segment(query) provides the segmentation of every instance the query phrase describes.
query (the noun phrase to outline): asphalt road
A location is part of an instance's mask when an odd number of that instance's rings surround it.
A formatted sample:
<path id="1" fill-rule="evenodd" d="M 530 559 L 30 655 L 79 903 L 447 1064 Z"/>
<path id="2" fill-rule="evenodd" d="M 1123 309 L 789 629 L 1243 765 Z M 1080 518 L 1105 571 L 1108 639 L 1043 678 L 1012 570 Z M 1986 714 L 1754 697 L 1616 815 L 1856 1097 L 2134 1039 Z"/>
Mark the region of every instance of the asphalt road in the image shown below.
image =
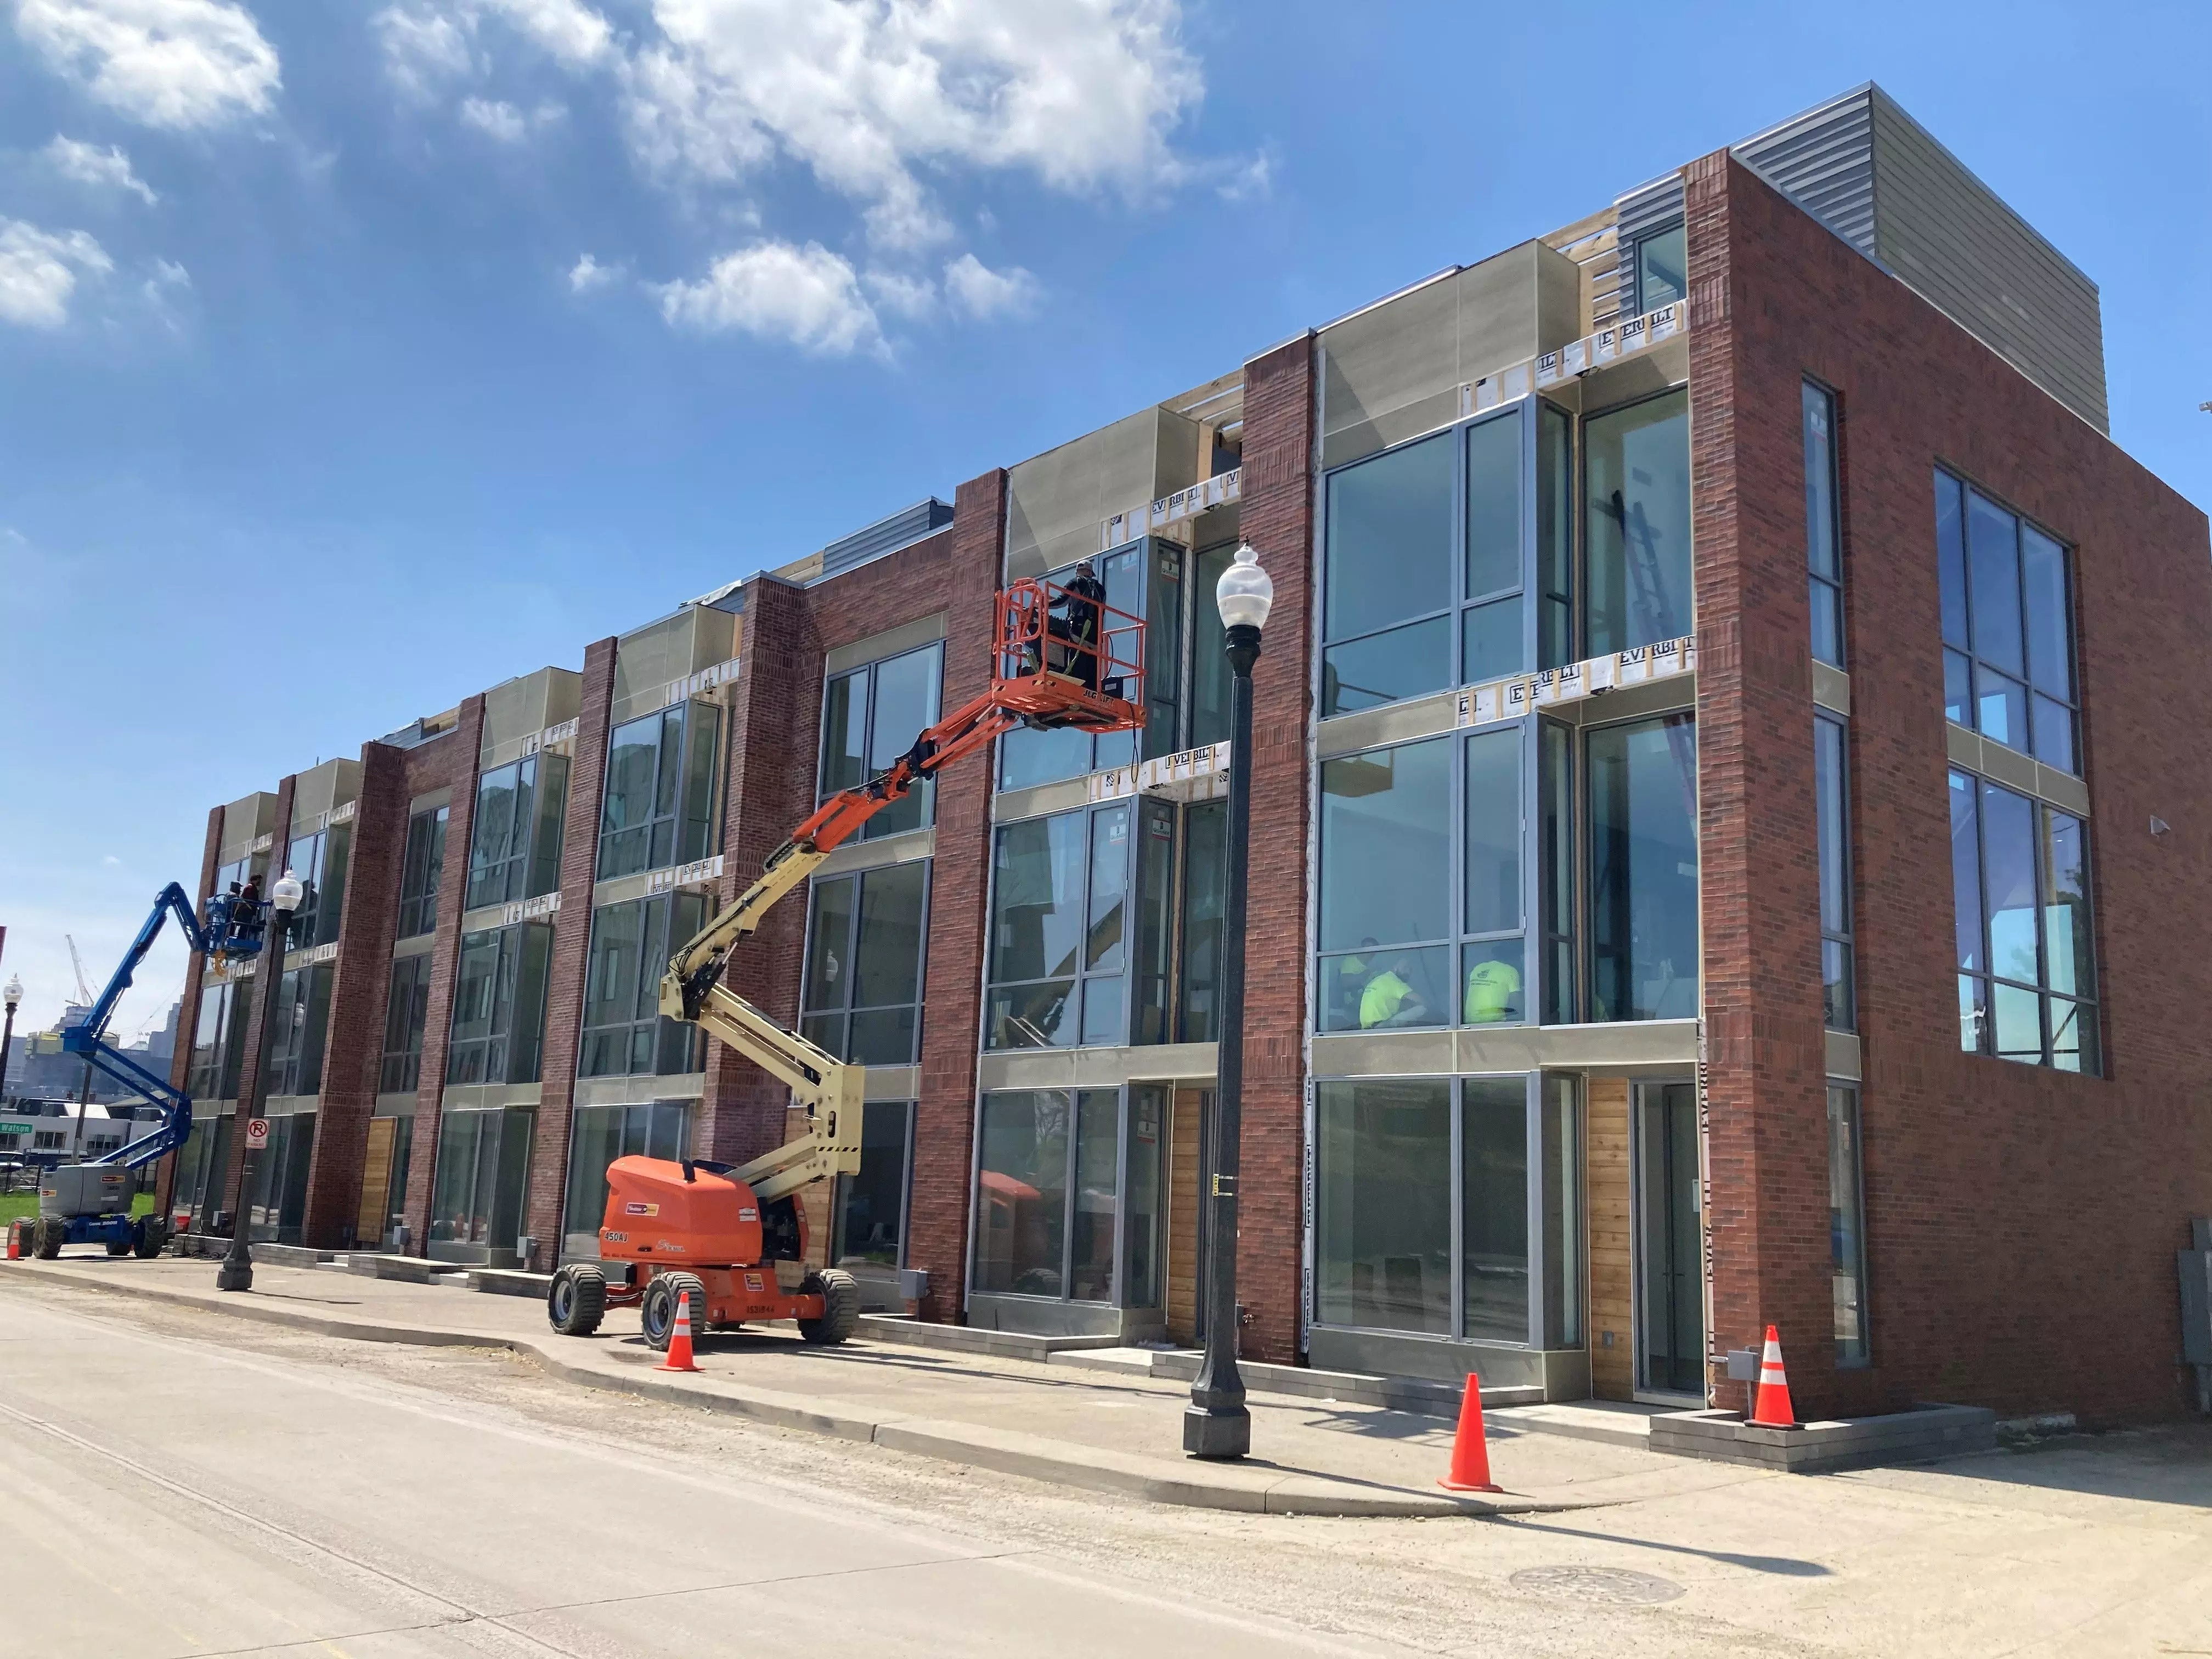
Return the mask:
<path id="1" fill-rule="evenodd" d="M 610 1443 L 387 1380 L 63 1314 L 9 1297 L 0 1320 L 0 1655 L 133 1659 L 210 1655 L 342 1655 L 352 1659 L 447 1659 L 447 1656 L 631 1656 L 920 1654 L 1133 1655 L 1205 1649 L 1213 1655 L 1405 1651 L 1372 1643 L 1310 1639 L 1289 1626 L 1121 1583 L 1018 1540 L 988 1543 L 830 1491 L 688 1465 L 682 1453 Z"/>

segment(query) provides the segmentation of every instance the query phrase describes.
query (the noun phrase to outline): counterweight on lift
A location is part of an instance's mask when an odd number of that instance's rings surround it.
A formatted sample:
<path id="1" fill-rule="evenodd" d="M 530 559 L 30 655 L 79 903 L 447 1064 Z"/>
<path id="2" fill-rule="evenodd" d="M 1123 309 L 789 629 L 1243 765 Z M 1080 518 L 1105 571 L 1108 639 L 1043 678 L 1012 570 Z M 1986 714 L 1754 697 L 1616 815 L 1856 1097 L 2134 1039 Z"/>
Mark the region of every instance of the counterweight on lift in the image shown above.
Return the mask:
<path id="1" fill-rule="evenodd" d="M 872 817 L 928 778 L 1015 728 L 1122 732 L 1142 726 L 1145 623 L 1106 604 L 1094 580 L 1066 586 L 1023 580 L 999 593 L 989 688 L 920 734 L 908 751 L 868 783 L 832 795 L 766 860 L 762 876 L 672 957 L 660 985 L 660 1012 L 696 1024 L 786 1084 L 809 1124 L 801 1137 L 741 1167 L 696 1159 L 617 1158 L 607 1169 L 608 1201 L 599 1241 L 602 1264 L 621 1264 L 617 1279 L 605 1266 L 574 1262 L 560 1269 L 549 1294 L 548 1317 L 562 1334 L 589 1334 L 608 1305 L 639 1304 L 647 1341 L 665 1349 L 680 1297 L 689 1296 L 693 1329 L 793 1317 L 808 1341 L 842 1341 L 858 1316 L 858 1288 L 849 1276 L 834 1268 L 807 1271 L 805 1220 L 793 1194 L 815 1182 L 859 1172 L 866 1073 L 792 1031 L 722 983 L 733 947 L 758 927 L 767 913 Z"/>

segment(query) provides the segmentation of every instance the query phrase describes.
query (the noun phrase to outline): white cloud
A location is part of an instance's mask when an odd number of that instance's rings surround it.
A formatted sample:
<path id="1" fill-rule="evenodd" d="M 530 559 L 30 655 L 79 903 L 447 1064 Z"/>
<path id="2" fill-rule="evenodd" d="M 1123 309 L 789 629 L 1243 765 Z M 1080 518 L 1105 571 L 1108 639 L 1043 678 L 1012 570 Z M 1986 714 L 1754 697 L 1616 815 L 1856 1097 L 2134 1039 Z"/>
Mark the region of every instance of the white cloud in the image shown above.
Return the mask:
<path id="1" fill-rule="evenodd" d="M 964 253 L 945 267 L 945 289 L 951 301 L 970 315 L 980 319 L 1025 311 L 1036 297 L 1037 285 L 1029 271 L 1017 267 L 996 273 L 982 264 L 973 253 Z"/>
<path id="2" fill-rule="evenodd" d="M 607 57 L 613 44 L 613 31 L 604 15 L 575 0 L 478 0 L 483 9 L 500 15 L 513 27 L 530 38 L 556 58 L 573 67 L 587 67 Z"/>
<path id="3" fill-rule="evenodd" d="M 938 296 L 935 284 L 927 278 L 911 277 L 894 272 L 872 270 L 864 276 L 863 282 L 879 308 L 909 319 L 924 318 L 935 309 Z"/>
<path id="4" fill-rule="evenodd" d="M 850 263 L 811 241 L 803 247 L 770 240 L 722 256 L 700 282 L 671 283 L 656 288 L 668 324 L 712 333 L 738 329 L 765 337 L 784 339 L 811 351 L 842 356 L 860 349 L 879 354 L 884 351 L 877 316 L 860 290 Z"/>
<path id="5" fill-rule="evenodd" d="M 591 253 L 582 254 L 568 273 L 568 282 L 572 292 L 580 295 L 597 291 L 611 284 L 623 274 L 623 266 L 610 267 L 600 264 Z"/>
<path id="6" fill-rule="evenodd" d="M 473 65 L 465 29 L 450 16 L 430 11 L 404 11 L 394 6 L 377 15 L 374 21 L 381 41 L 387 76 L 416 98 L 429 99 L 441 83 L 468 75 Z"/>
<path id="7" fill-rule="evenodd" d="M 246 8 L 226 0 L 17 0 L 16 32 L 58 71 L 77 82 L 90 96 L 145 125 L 178 129 L 216 125 L 246 114 L 265 113 L 280 83 L 280 61 Z"/>
<path id="8" fill-rule="evenodd" d="M 128 155 L 118 145 L 102 150 L 91 144 L 57 134 L 43 152 L 49 162 L 62 176 L 94 186 L 118 188 L 138 194 L 149 206 L 158 202 L 157 193 L 134 173 Z"/>
<path id="9" fill-rule="evenodd" d="M 46 232 L 23 222 L 0 217 L 0 322 L 47 328 L 58 327 L 67 320 L 69 303 L 81 273 L 99 276 L 112 270 L 112 262 L 97 240 L 83 231 Z"/>
<path id="10" fill-rule="evenodd" d="M 1233 204 L 1266 198 L 1272 190 L 1273 158 L 1269 154 L 1263 152 L 1235 167 L 1215 185 L 1217 196 Z"/>
<path id="11" fill-rule="evenodd" d="M 1181 176 L 1167 135 L 1203 91 L 1199 70 L 1177 39 L 1178 0 L 854 0 L 831 6 L 809 0 L 654 0 L 653 15 L 665 38 L 625 64 L 625 99 L 635 146 L 647 164 L 668 175 L 729 180 L 781 149 L 806 164 L 826 186 L 865 204 L 871 234 L 886 246 L 909 248 L 942 239 L 947 228 L 929 202 L 915 168 L 945 162 L 1031 170 L 1052 187 L 1074 191 L 1108 185 L 1133 193 Z"/>
<path id="12" fill-rule="evenodd" d="M 564 106 L 553 103 L 542 103 L 528 113 L 505 101 L 470 97 L 463 101 L 459 112 L 462 122 L 479 129 L 502 143 L 520 143 L 533 129 L 541 129 L 560 119 L 566 112 Z"/>

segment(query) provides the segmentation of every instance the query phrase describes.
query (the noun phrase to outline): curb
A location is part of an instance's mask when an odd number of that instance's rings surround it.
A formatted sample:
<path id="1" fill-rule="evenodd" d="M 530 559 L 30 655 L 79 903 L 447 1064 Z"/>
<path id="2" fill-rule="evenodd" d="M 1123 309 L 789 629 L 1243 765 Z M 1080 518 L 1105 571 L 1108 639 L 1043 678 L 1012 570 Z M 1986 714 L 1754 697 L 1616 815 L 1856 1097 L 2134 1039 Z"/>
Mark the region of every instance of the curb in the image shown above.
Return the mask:
<path id="1" fill-rule="evenodd" d="M 863 1443 L 1082 1490 L 1115 1493 L 1161 1504 L 1242 1513 L 1363 1518 L 1474 1517 L 1565 1512 L 1603 1504 L 1432 1495 L 1322 1475 L 1277 1471 L 1266 1466 L 1211 1466 L 1082 1446 L 1006 1430 L 919 1417 L 876 1416 L 836 1402 L 719 1383 L 708 1386 L 576 1365 L 532 1339 L 342 1321 L 262 1303 L 216 1304 L 191 1293 L 47 1270 L 34 1273 L 40 1279 L 345 1339 L 416 1346 L 493 1348 L 529 1358 L 565 1382 L 731 1415 L 768 1426 Z"/>

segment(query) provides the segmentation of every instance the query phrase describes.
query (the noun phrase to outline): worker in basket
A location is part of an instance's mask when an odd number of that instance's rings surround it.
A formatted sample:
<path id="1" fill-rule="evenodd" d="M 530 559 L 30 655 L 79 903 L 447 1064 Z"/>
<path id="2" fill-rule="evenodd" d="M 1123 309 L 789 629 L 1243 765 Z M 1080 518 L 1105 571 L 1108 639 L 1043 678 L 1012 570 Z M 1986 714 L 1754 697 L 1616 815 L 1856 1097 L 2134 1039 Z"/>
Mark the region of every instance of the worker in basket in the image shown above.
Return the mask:
<path id="1" fill-rule="evenodd" d="M 1054 641 L 1065 641 L 1052 652 L 1051 666 L 1054 672 L 1072 676 L 1092 693 L 1098 690 L 1100 631 L 1106 591 L 1090 559 L 1079 562 L 1074 574 L 1051 604 L 1047 629 Z"/>

